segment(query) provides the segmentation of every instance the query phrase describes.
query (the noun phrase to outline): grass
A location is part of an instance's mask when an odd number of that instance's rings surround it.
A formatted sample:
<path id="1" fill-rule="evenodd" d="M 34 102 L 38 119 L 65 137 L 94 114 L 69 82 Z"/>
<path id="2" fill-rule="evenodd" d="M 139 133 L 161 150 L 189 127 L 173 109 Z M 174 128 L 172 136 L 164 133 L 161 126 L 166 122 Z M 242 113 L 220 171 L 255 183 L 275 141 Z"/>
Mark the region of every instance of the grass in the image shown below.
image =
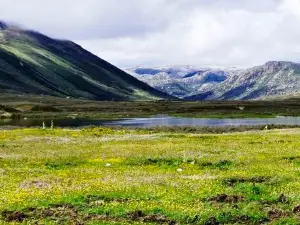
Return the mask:
<path id="1" fill-rule="evenodd" d="M 0 99 L 0 109 L 5 108 L 13 112 L 15 117 L 42 118 L 67 117 L 74 114 L 78 117 L 85 118 L 108 119 L 114 119 L 132 117 L 146 117 L 161 114 L 172 116 L 190 117 L 199 118 L 270 118 L 278 116 L 300 116 L 300 100 L 269 101 L 216 101 L 208 102 L 158 101 L 112 102 L 114 101 L 92 101 L 68 98 L 60 98 L 48 96 L 30 95 L 1 94 Z"/>
<path id="2" fill-rule="evenodd" d="M 0 131 L 0 223 L 8 224 L 178 224 L 298 224 L 300 217 L 300 190 L 299 186 L 300 146 L 300 129 L 294 129 L 218 134 L 200 134 L 188 132 L 157 130 L 112 129 L 103 127 L 76 130 L 58 129 L 21 129 Z"/>
<path id="3" fill-rule="evenodd" d="M 14 29 L 6 29 L 0 31 L 0 46 L 1 70 L 1 94 L 6 93 L 26 93 L 50 95 L 65 98 L 69 96 L 76 98 L 81 98 L 99 100 L 148 100 L 171 99 L 176 99 L 154 89 L 129 75 L 78 46 L 70 41 L 63 41 L 52 39 L 36 32 Z"/>

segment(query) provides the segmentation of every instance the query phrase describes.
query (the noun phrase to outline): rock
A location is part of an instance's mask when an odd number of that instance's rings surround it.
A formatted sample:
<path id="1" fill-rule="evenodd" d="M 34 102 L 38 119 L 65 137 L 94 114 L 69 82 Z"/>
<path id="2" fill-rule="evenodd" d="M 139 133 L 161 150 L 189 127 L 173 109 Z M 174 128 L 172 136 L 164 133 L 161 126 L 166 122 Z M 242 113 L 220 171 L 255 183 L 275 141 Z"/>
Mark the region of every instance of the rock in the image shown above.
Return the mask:
<path id="1" fill-rule="evenodd" d="M 0 118 L 4 119 L 7 118 L 12 118 L 13 114 L 8 112 L 2 111 L 0 111 Z"/>
<path id="2" fill-rule="evenodd" d="M 226 69 L 208 68 L 197 68 L 184 66 L 168 68 L 161 67 L 147 68 L 137 68 L 127 69 L 126 71 L 140 80 L 147 83 L 151 86 L 175 96 L 183 99 L 196 101 L 201 100 L 244 100 L 288 97 L 299 96 L 300 82 L 300 63 L 280 61 L 272 61 L 259 66 L 247 69 L 225 68 Z M 236 107 L 241 110 L 245 109 L 242 107 Z"/>

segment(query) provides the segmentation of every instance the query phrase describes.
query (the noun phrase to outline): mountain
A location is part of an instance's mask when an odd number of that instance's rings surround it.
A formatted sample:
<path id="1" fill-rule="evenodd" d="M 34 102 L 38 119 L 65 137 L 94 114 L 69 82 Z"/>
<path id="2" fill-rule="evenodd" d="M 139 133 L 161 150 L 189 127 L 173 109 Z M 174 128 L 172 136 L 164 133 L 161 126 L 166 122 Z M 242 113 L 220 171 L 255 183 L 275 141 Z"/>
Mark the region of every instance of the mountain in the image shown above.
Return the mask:
<path id="1" fill-rule="evenodd" d="M 100 100 L 141 100 L 169 98 L 169 96 L 155 89 L 133 77 L 121 70 L 87 51 L 80 46 L 70 41 L 53 39 L 35 31 L 25 30 L 8 25 L 0 20 L 0 93 L 8 92 L 19 93 L 39 94 L 63 97 L 69 96 L 69 97 Z"/>
<path id="2" fill-rule="evenodd" d="M 280 98 L 296 96 L 300 94 L 300 63 L 281 61 L 271 61 L 262 65 L 247 69 L 238 69 L 234 68 L 224 69 L 202 68 L 189 67 L 185 66 L 181 68 L 176 66 L 176 74 L 168 73 L 173 68 L 151 68 L 154 71 L 158 71 L 154 74 L 146 74 L 150 68 L 135 68 L 126 70 L 131 74 L 142 81 L 147 83 L 157 89 L 186 100 L 243 100 L 266 99 Z M 145 71 L 143 74 L 139 71 Z"/>

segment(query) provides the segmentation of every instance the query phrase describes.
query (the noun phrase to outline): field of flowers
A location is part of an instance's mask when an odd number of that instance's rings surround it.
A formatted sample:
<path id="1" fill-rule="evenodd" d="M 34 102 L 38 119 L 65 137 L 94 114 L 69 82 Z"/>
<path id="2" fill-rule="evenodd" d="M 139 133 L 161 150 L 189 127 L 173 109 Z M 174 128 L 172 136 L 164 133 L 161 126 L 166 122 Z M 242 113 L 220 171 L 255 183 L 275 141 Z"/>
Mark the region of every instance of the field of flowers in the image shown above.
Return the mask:
<path id="1" fill-rule="evenodd" d="M 178 224 L 300 224 L 300 129 L 295 129 L 219 134 L 203 134 L 139 130 L 114 130 L 107 128 L 90 128 L 77 130 L 57 129 L 24 129 L 0 131 L 0 224 Z"/>

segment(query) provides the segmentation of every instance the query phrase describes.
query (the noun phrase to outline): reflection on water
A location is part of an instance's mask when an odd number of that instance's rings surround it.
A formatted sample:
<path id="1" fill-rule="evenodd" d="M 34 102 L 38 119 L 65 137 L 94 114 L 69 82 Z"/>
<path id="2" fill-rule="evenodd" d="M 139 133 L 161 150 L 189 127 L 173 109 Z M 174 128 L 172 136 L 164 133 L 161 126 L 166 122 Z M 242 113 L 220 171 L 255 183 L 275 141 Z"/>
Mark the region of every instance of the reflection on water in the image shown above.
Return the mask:
<path id="1" fill-rule="evenodd" d="M 199 118 L 186 118 L 180 117 L 158 116 L 147 118 L 120 119 L 121 120 L 101 120 L 72 118 L 56 119 L 53 120 L 54 126 L 59 127 L 74 127 L 89 126 L 93 125 L 98 126 L 102 125 L 121 126 L 151 127 L 156 126 L 228 126 L 251 125 L 265 125 L 269 124 L 286 125 L 300 125 L 300 117 L 289 117 L 267 118 L 257 118 L 235 119 L 221 119 Z M 51 119 L 26 119 L 5 119 L 0 121 L 0 125 L 28 127 L 42 126 L 43 122 L 49 127 L 51 123 Z"/>
<path id="2" fill-rule="evenodd" d="M 269 124 L 284 125 L 300 125 L 300 117 L 291 117 L 269 118 L 256 118 L 234 119 L 222 119 L 200 118 L 193 118 L 171 117 L 154 117 L 150 118 L 139 118 L 115 121 L 108 124 L 114 125 L 129 126 L 148 127 L 159 126 L 229 126 L 252 125 L 265 125 Z"/>

